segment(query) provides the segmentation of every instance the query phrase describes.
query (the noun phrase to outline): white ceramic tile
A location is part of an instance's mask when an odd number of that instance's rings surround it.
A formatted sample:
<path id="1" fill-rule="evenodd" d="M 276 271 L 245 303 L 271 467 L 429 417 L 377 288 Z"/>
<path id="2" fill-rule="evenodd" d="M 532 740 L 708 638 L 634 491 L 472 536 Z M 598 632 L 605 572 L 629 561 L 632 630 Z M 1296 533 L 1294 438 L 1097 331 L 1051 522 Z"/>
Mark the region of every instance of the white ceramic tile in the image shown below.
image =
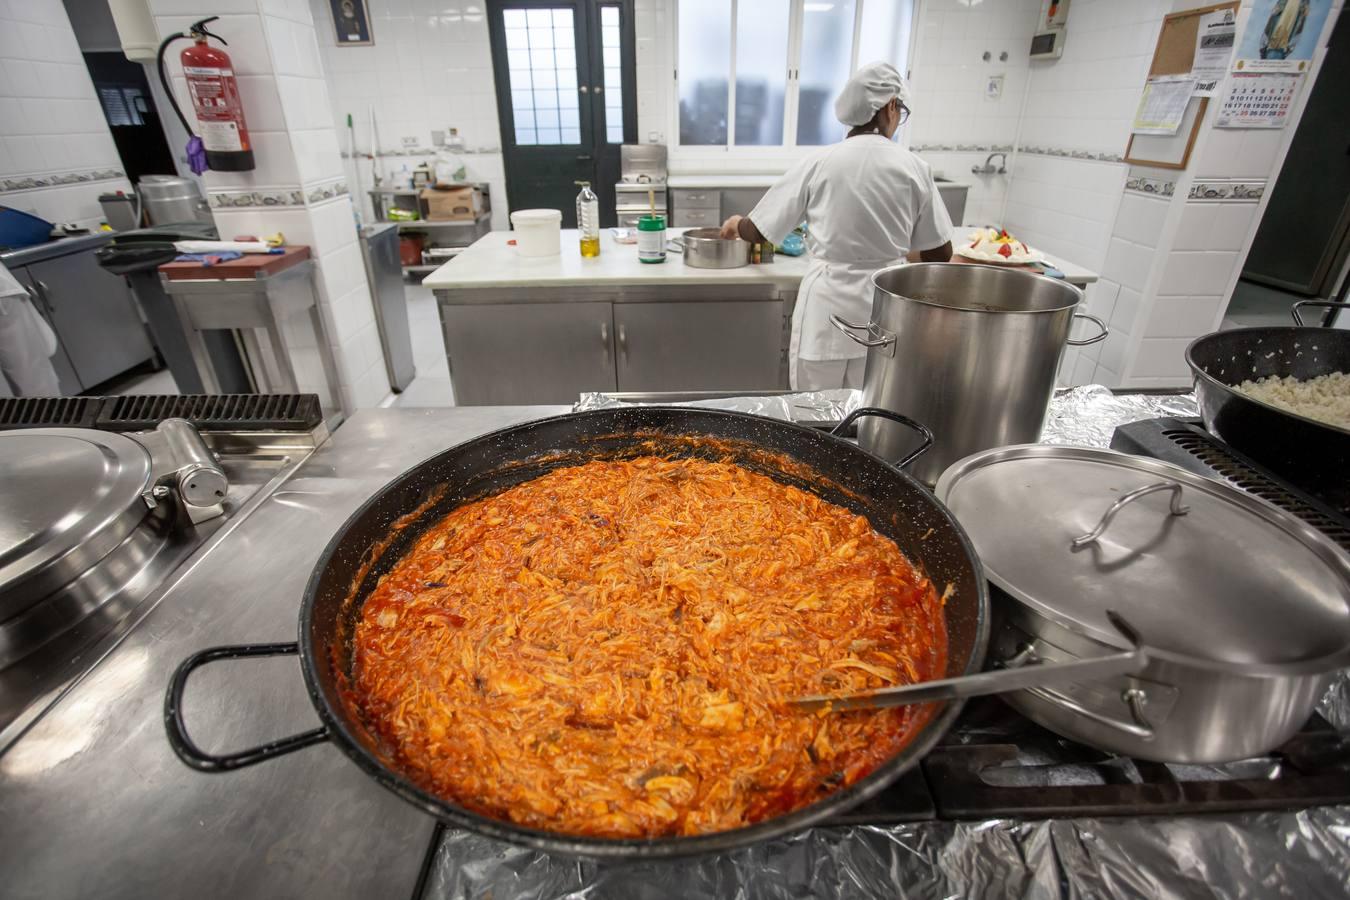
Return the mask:
<path id="1" fill-rule="evenodd" d="M 1146 283 L 1156 255 L 1155 251 L 1129 241 L 1113 237 L 1110 242 L 1108 251 L 1101 274 L 1122 285 L 1142 290 Z"/>
<path id="2" fill-rule="evenodd" d="M 357 241 L 351 203 L 345 199 L 341 199 L 310 208 L 309 213 L 314 231 L 313 248 L 321 255 L 336 251 Z"/>
<path id="3" fill-rule="evenodd" d="M 1113 231 L 1114 235 L 1147 247 L 1156 247 L 1169 205 L 1166 199 L 1146 197 L 1133 193 L 1126 192 L 1120 202 Z"/>
<path id="4" fill-rule="evenodd" d="M 1180 297 L 1158 296 L 1154 301 L 1144 334 L 1145 338 L 1171 337 L 1192 339 L 1211 332 L 1223 301 L 1221 296 L 1196 296 Z"/>
<path id="5" fill-rule="evenodd" d="M 1118 292 L 1109 322 L 1113 331 L 1122 331 L 1128 333 L 1133 333 L 1135 324 L 1142 302 L 1142 296 L 1139 292 L 1123 285 Z"/>
<path id="6" fill-rule="evenodd" d="M 1197 262 L 1194 280 L 1189 293 L 1197 295 L 1217 295 L 1226 293 L 1241 261 L 1240 255 L 1235 252 L 1215 252 L 1203 253 Z"/>
<path id="7" fill-rule="evenodd" d="M 1184 351 L 1190 340 L 1186 338 L 1146 338 L 1141 341 L 1132 366 L 1130 376 L 1172 378 L 1179 379 L 1181 383 L 1190 382 L 1190 371 L 1184 359 Z"/>
<path id="8" fill-rule="evenodd" d="M 1205 202 L 1189 201 L 1184 204 L 1182 214 L 1172 246 L 1173 250 L 1199 250 L 1210 249 L 1215 218 L 1219 207 L 1215 203 Z"/>
<path id="9" fill-rule="evenodd" d="M 1221 202 L 1216 204 L 1206 204 L 1214 211 L 1213 219 L 1208 235 L 1207 249 L 1240 252 L 1245 248 L 1259 209 L 1259 204 L 1250 202 Z"/>
<path id="10" fill-rule="evenodd" d="M 1175 251 L 1167 255 L 1163 271 L 1157 289 L 1158 294 L 1173 295 L 1185 295 L 1197 290 L 1201 261 L 1204 257 L 1204 252 L 1186 251 Z"/>
<path id="11" fill-rule="evenodd" d="M 1127 332 L 1114 329 L 1103 342 L 1097 364 L 1113 371 L 1123 370 L 1125 360 L 1125 356 L 1130 340 L 1130 336 Z"/>
<path id="12" fill-rule="evenodd" d="M 1102 279 L 1097 282 L 1087 286 L 1085 310 L 1109 323 L 1111 319 L 1120 289 L 1120 285 L 1109 279 Z"/>
<path id="13" fill-rule="evenodd" d="M 281 99 L 278 94 L 276 78 L 264 75 L 237 76 L 240 98 L 244 107 L 247 125 L 250 131 L 286 131 L 286 126 Z"/>

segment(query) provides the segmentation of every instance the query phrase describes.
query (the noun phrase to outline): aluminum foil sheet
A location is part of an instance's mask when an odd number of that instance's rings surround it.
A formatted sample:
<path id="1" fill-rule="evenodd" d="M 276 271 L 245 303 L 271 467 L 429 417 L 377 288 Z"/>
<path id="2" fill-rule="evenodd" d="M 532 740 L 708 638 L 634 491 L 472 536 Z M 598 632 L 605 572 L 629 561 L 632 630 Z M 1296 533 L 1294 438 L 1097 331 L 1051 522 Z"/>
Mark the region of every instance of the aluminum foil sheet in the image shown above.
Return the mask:
<path id="1" fill-rule="evenodd" d="M 428 875 L 426 898 L 738 898 L 744 900 L 831 897 L 941 898 L 1221 898 L 1342 898 L 1350 896 L 1350 807 L 1320 807 L 1299 812 L 1036 820 L 938 821 L 892 826 L 823 827 L 730 853 L 664 862 L 603 863 L 551 856 L 460 830 L 446 830 Z M 1116 426 L 1147 418 L 1199 415 L 1193 395 L 1115 395 L 1102 386 L 1091 385 L 1060 391 L 1052 402 L 1042 439 L 1046 443 L 1106 447 Z M 799 422 L 836 421 L 859 404 L 859 391 L 844 391 L 696 401 L 692 405 L 751 412 Z M 1339 730 L 1350 731 L 1350 677 L 1341 672 L 1318 709 Z M 586 394 L 575 409 L 611 408 L 621 402 L 601 394 Z M 1223 776 L 1226 767 L 1213 766 L 1214 776 Z"/>
<path id="2" fill-rule="evenodd" d="M 1116 394 L 1102 385 L 1086 385 L 1055 392 L 1039 442 L 1049 444 L 1108 448 L 1115 428 L 1136 421 L 1164 417 L 1199 417 L 1199 408 L 1193 392 L 1178 395 L 1158 394 Z"/>
<path id="3" fill-rule="evenodd" d="M 839 421 L 860 405 L 861 391 L 853 389 L 835 389 L 812 392 L 789 393 L 664 402 L 642 402 L 618 398 L 602 393 L 582 393 L 572 411 L 583 411 L 633 405 L 677 405 L 726 410 L 761 415 L 782 420 L 807 424 Z"/>
<path id="4" fill-rule="evenodd" d="M 1112 818 L 1032 821 L 936 822 L 902 826 L 822 828 L 726 854 L 666 862 L 600 863 L 553 857 L 461 831 L 447 831 L 430 873 L 425 896 L 442 898 L 662 898 L 770 900 L 825 897 L 930 898 L 1224 898 L 1345 898 L 1350 887 L 1350 809 L 1324 808 L 1297 813 L 1163 818 Z"/>
<path id="5" fill-rule="evenodd" d="M 1200 414 L 1194 394 L 1116 394 L 1102 385 L 1087 385 L 1058 391 L 1052 399 L 1040 442 L 1051 444 L 1108 447 L 1115 427 L 1135 421 L 1163 417 L 1195 417 Z M 805 424 L 838 421 L 861 404 L 861 391 L 849 388 L 824 391 L 664 402 L 659 405 L 684 405 L 752 413 Z M 574 406 L 574 411 L 611 408 L 627 405 L 657 405 L 624 399 L 601 393 L 585 393 Z"/>

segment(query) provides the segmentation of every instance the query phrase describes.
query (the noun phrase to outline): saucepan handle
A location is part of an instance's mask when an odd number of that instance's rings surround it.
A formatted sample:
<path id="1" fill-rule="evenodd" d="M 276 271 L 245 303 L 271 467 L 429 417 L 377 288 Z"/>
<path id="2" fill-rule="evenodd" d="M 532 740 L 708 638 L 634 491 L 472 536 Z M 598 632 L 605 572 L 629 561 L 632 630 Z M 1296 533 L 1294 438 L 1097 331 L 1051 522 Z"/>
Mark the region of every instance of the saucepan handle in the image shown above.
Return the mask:
<path id="1" fill-rule="evenodd" d="M 922 440 L 920 446 L 892 465 L 897 468 L 904 468 L 933 446 L 934 438 L 932 431 L 926 426 L 904 415 L 883 409 L 871 407 L 861 407 L 848 414 L 830 433 L 835 436 L 841 436 L 847 433 L 849 427 L 860 418 L 871 416 L 879 417 L 906 426 L 919 434 Z"/>
<path id="2" fill-rule="evenodd" d="M 1350 309 L 1350 302 L 1314 300 L 1302 300 L 1294 303 L 1291 308 L 1291 315 L 1296 324 L 1301 327 L 1305 326 L 1301 313 L 1304 308 L 1337 308 Z"/>
<path id="3" fill-rule="evenodd" d="M 174 673 L 165 699 L 164 720 L 170 744 L 177 756 L 188 766 L 201 772 L 216 773 L 247 767 L 328 740 L 328 727 L 321 727 L 244 750 L 218 755 L 205 752 L 189 737 L 183 717 L 182 702 L 187 681 L 193 671 L 211 662 L 234 659 L 294 655 L 298 654 L 298 643 L 288 643 L 222 646 L 202 650 L 185 659 Z"/>
<path id="4" fill-rule="evenodd" d="M 881 348 L 881 352 L 893 357 L 895 352 L 896 335 L 885 331 L 871 323 L 861 324 L 848 322 L 836 314 L 830 314 L 831 325 L 851 340 L 864 347 L 871 348 Z M 863 338 L 854 332 L 863 331 L 869 336 Z"/>
<path id="5" fill-rule="evenodd" d="M 1114 612 L 1107 611 L 1107 617 L 1131 644 L 1131 649 L 1101 656 L 1064 662 L 1041 662 L 1017 665 L 995 670 L 840 696 L 815 696 L 799 698 L 790 701 L 794 706 L 809 711 L 827 710 L 837 712 L 858 709 L 875 709 L 929 702 L 951 700 L 1038 688 L 1046 685 L 1099 680 L 1140 671 L 1148 663 L 1146 650 L 1139 642 L 1137 633 Z M 1026 663 L 1035 656 L 1028 648 L 1016 658 L 1016 662 Z"/>
<path id="6" fill-rule="evenodd" d="M 1067 340 L 1067 344 L 1073 346 L 1079 346 L 1090 345 L 1105 340 L 1109 333 L 1109 328 L 1105 322 L 1099 318 L 1093 315 L 1085 313 L 1075 313 L 1073 319 L 1085 319 L 1091 321 L 1099 327 L 1100 332 L 1088 338 L 1079 340 L 1071 339 Z"/>

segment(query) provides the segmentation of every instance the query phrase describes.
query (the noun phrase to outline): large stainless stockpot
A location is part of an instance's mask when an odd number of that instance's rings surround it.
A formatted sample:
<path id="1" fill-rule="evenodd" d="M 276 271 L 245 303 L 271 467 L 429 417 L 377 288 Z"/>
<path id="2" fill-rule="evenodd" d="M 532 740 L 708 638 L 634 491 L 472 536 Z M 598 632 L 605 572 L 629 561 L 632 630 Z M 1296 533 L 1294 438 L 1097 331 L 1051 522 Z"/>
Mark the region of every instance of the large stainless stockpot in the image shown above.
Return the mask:
<path id="1" fill-rule="evenodd" d="M 1037 723 L 1075 740 L 1138 758 L 1177 763 L 1222 762 L 1261 754 L 1285 742 L 1306 723 L 1337 669 L 1350 665 L 1350 558 L 1328 538 L 1288 513 L 1240 490 L 1154 460 L 1097 449 L 1027 445 L 990 450 L 960 461 L 942 475 L 935 492 L 968 531 L 994 588 L 996 625 L 990 647 L 990 660 L 1008 666 L 1096 657 L 1124 646 L 1107 613 L 1129 620 L 1149 660 L 1136 674 L 1070 685 L 1032 688 L 1004 695 L 1005 700 Z"/>
<path id="2" fill-rule="evenodd" d="M 993 447 L 1038 440 L 1065 345 L 1087 345 L 1106 338 L 1107 326 L 1094 317 L 1076 311 L 1083 292 L 1069 283 L 1026 271 L 971 264 L 927 263 L 883 268 L 873 275 L 874 297 L 870 323 L 850 323 L 832 315 L 833 325 L 868 350 L 863 387 L 863 405 L 893 410 L 927 424 L 935 435 L 934 447 L 908 470 L 923 482 L 933 484 L 945 468 L 964 456 Z M 885 457 L 896 458 L 915 446 L 913 436 L 883 420 L 861 423 L 858 436 L 862 447 Z M 1099 326 L 1100 333 L 1083 340 L 1069 339 L 1074 318 L 1088 318 Z"/>

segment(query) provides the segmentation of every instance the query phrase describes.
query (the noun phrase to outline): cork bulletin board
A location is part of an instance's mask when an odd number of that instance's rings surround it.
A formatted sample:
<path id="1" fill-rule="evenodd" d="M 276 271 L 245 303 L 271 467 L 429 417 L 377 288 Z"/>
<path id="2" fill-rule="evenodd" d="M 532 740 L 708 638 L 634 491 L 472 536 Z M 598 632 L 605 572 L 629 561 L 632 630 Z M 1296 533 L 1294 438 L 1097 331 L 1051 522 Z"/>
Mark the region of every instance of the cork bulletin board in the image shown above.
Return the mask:
<path id="1" fill-rule="evenodd" d="M 1173 169 L 1186 169 L 1209 101 L 1207 97 L 1191 97 L 1180 127 L 1174 135 L 1151 135 L 1131 134 L 1125 154 L 1126 163 Z M 1239 2 L 1227 2 L 1183 11 L 1165 16 L 1147 77 L 1188 74 L 1192 69 L 1200 21 L 1203 15 L 1225 9 L 1237 11 Z"/>

